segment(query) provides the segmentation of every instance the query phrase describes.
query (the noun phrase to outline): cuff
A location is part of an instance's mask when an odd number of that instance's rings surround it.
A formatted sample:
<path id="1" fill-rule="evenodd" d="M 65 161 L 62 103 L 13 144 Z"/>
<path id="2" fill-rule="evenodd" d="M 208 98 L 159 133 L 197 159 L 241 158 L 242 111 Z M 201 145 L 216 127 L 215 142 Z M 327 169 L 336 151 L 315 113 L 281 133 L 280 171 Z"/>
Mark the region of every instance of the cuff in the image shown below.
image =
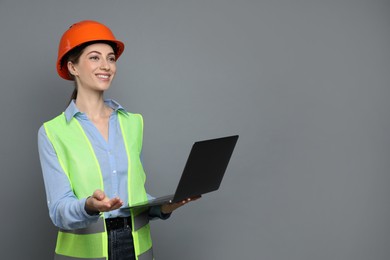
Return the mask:
<path id="1" fill-rule="evenodd" d="M 89 198 L 84 198 L 79 200 L 81 211 L 83 214 L 83 215 L 87 217 L 87 219 L 97 219 L 101 214 L 100 212 L 96 212 L 88 211 L 86 208 L 86 200 Z"/>
<path id="2" fill-rule="evenodd" d="M 149 208 L 149 219 L 158 218 L 164 220 L 168 219 L 171 215 L 171 213 L 166 214 L 161 211 L 161 206 L 153 206 Z"/>

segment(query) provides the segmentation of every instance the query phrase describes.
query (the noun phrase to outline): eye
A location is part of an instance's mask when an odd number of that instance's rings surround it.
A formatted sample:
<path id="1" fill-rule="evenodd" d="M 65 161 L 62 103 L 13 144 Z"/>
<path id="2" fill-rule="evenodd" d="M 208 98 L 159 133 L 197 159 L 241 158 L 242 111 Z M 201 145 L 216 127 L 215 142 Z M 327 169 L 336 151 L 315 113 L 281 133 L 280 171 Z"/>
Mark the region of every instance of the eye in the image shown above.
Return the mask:
<path id="1" fill-rule="evenodd" d="M 98 61 L 99 59 L 99 57 L 97 56 L 92 56 L 88 59 L 95 61 Z"/>
<path id="2" fill-rule="evenodd" d="M 114 56 L 109 56 L 108 59 L 109 62 L 114 63 L 116 62 L 116 57 Z"/>

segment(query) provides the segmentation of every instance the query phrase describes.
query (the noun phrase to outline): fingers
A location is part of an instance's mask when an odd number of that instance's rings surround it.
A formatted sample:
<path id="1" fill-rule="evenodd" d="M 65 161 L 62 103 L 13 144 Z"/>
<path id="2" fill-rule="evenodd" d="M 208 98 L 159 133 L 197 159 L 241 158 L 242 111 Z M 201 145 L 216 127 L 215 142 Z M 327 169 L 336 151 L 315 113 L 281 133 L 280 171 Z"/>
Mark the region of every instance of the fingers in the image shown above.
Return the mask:
<path id="1" fill-rule="evenodd" d="M 123 205 L 123 201 L 118 197 L 114 198 L 109 201 L 110 206 L 110 210 L 114 210 L 119 208 Z"/>
<path id="2" fill-rule="evenodd" d="M 106 212 L 118 209 L 119 208 L 123 205 L 123 202 L 119 200 L 117 201 L 101 201 L 97 202 L 96 208 L 98 208 L 99 212 Z"/>
<path id="3" fill-rule="evenodd" d="M 102 212 L 114 210 L 119 208 L 123 205 L 123 201 L 119 198 L 117 197 L 110 199 L 106 198 L 104 201 L 100 201 L 100 207 L 102 208 Z"/>
<path id="4" fill-rule="evenodd" d="M 181 201 L 182 206 L 183 205 L 191 201 L 195 201 L 199 199 L 200 197 L 201 199 L 201 195 L 200 195 L 198 196 L 197 196 L 189 198 L 186 199 Z"/>
<path id="5" fill-rule="evenodd" d="M 195 196 L 197 197 L 188 198 L 179 202 L 175 203 L 167 204 L 162 205 L 161 207 L 161 211 L 165 214 L 166 214 L 170 213 L 179 208 L 192 201 L 198 200 L 201 196 Z"/>
<path id="6" fill-rule="evenodd" d="M 193 201 L 200 199 L 202 197 L 200 194 L 199 196 L 193 197 L 190 199 Z"/>
<path id="7" fill-rule="evenodd" d="M 94 198 L 100 201 L 104 200 L 106 196 L 104 192 L 102 190 L 96 189 L 98 190 L 95 190 L 92 196 Z"/>
<path id="8" fill-rule="evenodd" d="M 119 208 L 123 205 L 123 201 L 118 197 L 113 198 L 109 199 L 103 191 L 98 189 L 99 190 L 95 190 L 91 198 L 91 202 L 92 204 L 90 207 L 94 210 L 100 212 L 105 212 L 114 210 Z"/>

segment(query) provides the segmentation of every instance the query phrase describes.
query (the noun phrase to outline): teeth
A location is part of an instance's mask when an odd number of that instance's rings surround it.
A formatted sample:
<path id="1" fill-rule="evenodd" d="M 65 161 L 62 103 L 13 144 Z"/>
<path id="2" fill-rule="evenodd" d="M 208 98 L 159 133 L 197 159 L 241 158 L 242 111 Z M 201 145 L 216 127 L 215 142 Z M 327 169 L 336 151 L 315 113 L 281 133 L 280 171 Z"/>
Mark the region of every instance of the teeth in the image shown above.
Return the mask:
<path id="1" fill-rule="evenodd" d="M 107 75 L 97 75 L 97 77 L 105 79 L 108 79 L 110 77 Z"/>

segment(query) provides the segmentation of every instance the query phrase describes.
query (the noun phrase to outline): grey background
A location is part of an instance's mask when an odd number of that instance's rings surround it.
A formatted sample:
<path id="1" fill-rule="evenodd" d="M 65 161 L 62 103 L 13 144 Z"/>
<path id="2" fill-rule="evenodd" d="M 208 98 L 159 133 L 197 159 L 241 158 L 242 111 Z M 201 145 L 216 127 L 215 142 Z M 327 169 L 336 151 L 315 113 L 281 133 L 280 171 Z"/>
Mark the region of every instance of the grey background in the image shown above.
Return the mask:
<path id="1" fill-rule="evenodd" d="M 39 125 L 64 110 L 73 86 L 58 77 L 54 68 L 59 38 L 71 23 L 85 19 L 95 19 L 107 24 L 127 46 L 118 64 L 118 75 L 107 96 L 117 100 L 130 111 L 142 113 L 145 119 L 144 162 L 148 177 L 148 191 L 156 196 L 173 192 L 192 141 L 239 133 L 240 139 L 220 190 L 176 212 L 169 221 L 155 221 L 152 225 L 156 259 L 265 259 L 269 260 L 386 259 L 390 258 L 389 162 L 390 142 L 389 101 L 390 57 L 389 2 L 376 0 L 283 0 L 255 1 L 209 0 L 187 1 L 172 0 L 102 1 L 0 0 L 0 11 L 1 147 L 1 249 L 2 259 L 51 259 L 55 244 L 56 230 L 49 220 L 37 151 L 36 136 Z"/>

